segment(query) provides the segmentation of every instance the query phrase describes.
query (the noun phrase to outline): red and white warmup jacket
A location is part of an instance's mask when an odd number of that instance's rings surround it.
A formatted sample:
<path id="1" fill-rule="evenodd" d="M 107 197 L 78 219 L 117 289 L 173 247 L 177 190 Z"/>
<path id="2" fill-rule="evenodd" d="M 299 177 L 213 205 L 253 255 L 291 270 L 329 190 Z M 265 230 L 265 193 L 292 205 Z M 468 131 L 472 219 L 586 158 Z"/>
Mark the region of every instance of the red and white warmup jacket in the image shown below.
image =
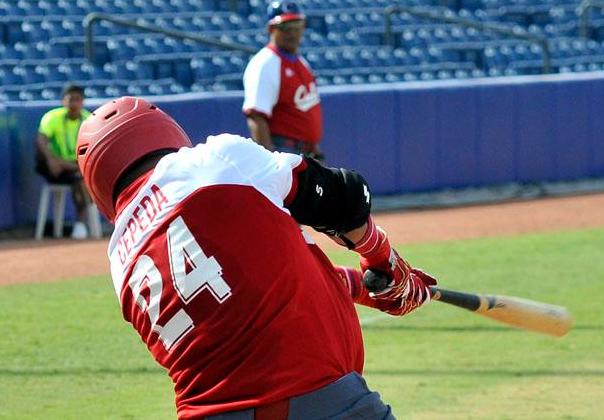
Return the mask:
<path id="1" fill-rule="evenodd" d="M 349 291 L 325 255 L 305 236 L 283 204 L 296 195 L 293 172 L 303 163 L 301 156 L 267 151 L 250 140 L 232 135 L 209 136 L 207 143 L 164 156 L 153 171 L 141 177 L 120 195 L 115 230 L 108 249 L 114 286 L 125 318 L 136 329 L 156 360 L 167 369 L 175 385 L 178 418 L 195 418 L 262 405 L 315 390 L 353 371 L 362 372 L 364 355 L 360 327 Z"/>
<path id="2" fill-rule="evenodd" d="M 319 142 L 323 133 L 320 99 L 313 74 L 308 63 L 300 56 L 285 55 L 273 45 L 268 45 L 259 51 L 250 61 L 247 66 L 243 77 L 245 96 L 243 106 L 243 112 L 247 115 L 252 112 L 257 112 L 265 115 L 268 121 L 271 134 L 315 144 Z"/>

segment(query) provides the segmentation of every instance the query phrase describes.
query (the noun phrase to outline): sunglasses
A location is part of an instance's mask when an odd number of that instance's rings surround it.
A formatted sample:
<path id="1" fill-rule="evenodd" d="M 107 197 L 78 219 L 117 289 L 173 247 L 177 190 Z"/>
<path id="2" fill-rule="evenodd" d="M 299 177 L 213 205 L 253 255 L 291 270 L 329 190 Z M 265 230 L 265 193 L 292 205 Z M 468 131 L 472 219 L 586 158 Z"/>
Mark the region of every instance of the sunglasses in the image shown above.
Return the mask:
<path id="1" fill-rule="evenodd" d="M 305 21 L 301 20 L 292 20 L 294 21 L 290 21 L 275 25 L 275 28 L 281 31 L 286 32 L 305 29 Z"/>

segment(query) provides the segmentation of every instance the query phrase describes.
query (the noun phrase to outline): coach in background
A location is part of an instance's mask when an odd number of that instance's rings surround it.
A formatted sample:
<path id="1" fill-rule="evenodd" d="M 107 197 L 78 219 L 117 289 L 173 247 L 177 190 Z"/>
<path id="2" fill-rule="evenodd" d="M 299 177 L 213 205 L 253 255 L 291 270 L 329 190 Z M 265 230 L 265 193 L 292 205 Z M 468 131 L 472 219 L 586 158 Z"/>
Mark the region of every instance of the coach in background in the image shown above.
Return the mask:
<path id="1" fill-rule="evenodd" d="M 291 1 L 273 1 L 268 8 L 268 29 L 270 37 L 268 45 L 263 48 L 251 59 L 246 68 L 243 79 L 245 95 L 243 109 L 252 138 L 269 150 L 304 154 L 322 160 L 323 156 L 318 146 L 323 132 L 320 100 L 313 74 L 306 60 L 297 53 L 305 30 L 305 17 L 301 12 L 297 4 Z"/>
<path id="2" fill-rule="evenodd" d="M 72 239 L 84 239 L 88 237 L 88 231 L 86 226 L 87 206 L 90 200 L 77 164 L 76 153 L 76 145 L 78 133 L 82 123 L 91 113 L 83 108 L 84 102 L 84 89 L 76 85 L 68 85 L 63 89 L 62 98 L 63 106 L 49 111 L 42 117 L 39 127 L 37 139 L 36 164 L 36 171 L 50 183 L 71 185 L 78 218 L 72 230 Z"/>

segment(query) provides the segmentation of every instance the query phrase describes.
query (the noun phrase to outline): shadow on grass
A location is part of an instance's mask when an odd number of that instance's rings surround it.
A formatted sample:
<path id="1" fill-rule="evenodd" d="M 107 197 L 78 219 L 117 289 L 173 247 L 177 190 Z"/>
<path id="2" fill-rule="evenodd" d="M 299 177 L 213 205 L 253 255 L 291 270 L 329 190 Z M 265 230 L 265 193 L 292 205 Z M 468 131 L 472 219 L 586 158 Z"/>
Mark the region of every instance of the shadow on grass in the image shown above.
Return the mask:
<path id="1" fill-rule="evenodd" d="M 43 377 L 79 375 L 114 375 L 118 376 L 125 375 L 165 375 L 165 371 L 159 368 L 150 367 L 128 368 L 104 368 L 82 367 L 73 367 L 71 368 L 33 368 L 29 369 L 25 368 L 21 369 L 15 368 L 12 369 L 0 368 L 0 377 L 5 377 L 16 376 L 14 377 L 24 376 Z"/>
<path id="2" fill-rule="evenodd" d="M 421 369 L 367 369 L 363 372 L 367 375 L 400 376 L 495 376 L 518 377 L 604 377 L 604 370 L 551 370 L 547 369 L 527 370 L 495 369 Z M 0 369 L 0 377 L 45 377 L 95 375 L 120 376 L 125 375 L 166 375 L 162 370 L 151 368 L 122 369 L 108 368 L 82 368 L 14 369 Z"/>
<path id="3" fill-rule="evenodd" d="M 491 369 L 431 369 L 390 369 L 386 370 L 374 369 L 366 369 L 363 373 L 371 375 L 400 376 L 427 376 L 425 375 L 434 376 L 496 376 L 519 377 L 572 377 L 576 376 L 583 377 L 604 377 L 604 370 L 591 370 L 587 369 L 581 370 L 551 370 L 547 369 L 527 370 Z"/>
<path id="4" fill-rule="evenodd" d="M 422 331 L 433 332 L 437 331 L 444 332 L 512 332 L 518 332 L 523 330 L 509 326 L 501 325 L 493 325 L 459 326 L 446 325 L 440 326 L 417 326 L 403 325 L 396 323 L 390 322 L 388 323 L 374 323 L 366 325 L 363 325 L 363 330 L 367 331 L 374 330 L 390 330 L 413 331 Z M 577 325 L 571 327 L 571 331 L 604 331 L 604 325 Z"/>

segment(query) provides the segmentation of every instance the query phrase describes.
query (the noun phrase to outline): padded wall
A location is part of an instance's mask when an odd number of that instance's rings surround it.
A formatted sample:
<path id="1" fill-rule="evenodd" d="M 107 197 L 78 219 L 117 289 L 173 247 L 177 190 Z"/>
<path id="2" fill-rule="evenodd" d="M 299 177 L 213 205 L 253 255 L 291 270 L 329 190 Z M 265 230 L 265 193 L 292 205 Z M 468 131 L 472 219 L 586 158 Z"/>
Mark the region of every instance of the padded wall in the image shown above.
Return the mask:
<path id="1" fill-rule="evenodd" d="M 392 194 L 491 185 L 513 182 L 525 183 L 572 180 L 590 177 L 604 177 L 604 74 L 533 76 L 511 78 L 323 88 L 321 92 L 324 112 L 325 134 L 322 146 L 329 164 L 359 170 L 369 181 L 375 194 Z M 0 189 L 5 206 L 0 209 L 0 228 L 32 222 L 35 217 L 40 180 L 33 170 L 33 142 L 41 114 L 56 103 L 14 104 L 0 109 L 0 162 L 2 170 Z M 196 143 L 208 135 L 224 132 L 247 135 L 247 128 L 241 111 L 242 93 L 190 94 L 171 97 L 158 97 L 153 100 L 178 120 Z M 99 102 L 89 101 L 86 106 L 93 109 Z"/>

